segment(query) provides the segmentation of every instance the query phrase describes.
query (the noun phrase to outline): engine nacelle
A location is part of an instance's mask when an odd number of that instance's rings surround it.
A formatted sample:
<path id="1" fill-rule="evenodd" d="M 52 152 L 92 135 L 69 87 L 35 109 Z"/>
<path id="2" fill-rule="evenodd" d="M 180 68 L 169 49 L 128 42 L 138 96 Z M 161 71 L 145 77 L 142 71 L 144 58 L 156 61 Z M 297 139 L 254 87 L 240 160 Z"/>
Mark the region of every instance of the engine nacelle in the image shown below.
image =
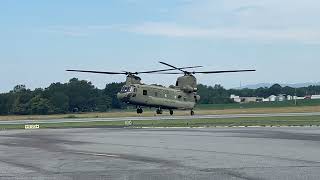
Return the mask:
<path id="1" fill-rule="evenodd" d="M 180 88 L 183 91 L 189 93 L 196 92 L 197 90 L 197 83 L 196 78 L 192 75 L 185 75 L 183 76 L 178 78 L 176 84 L 176 86 Z"/>
<path id="2" fill-rule="evenodd" d="M 139 84 L 141 84 L 141 78 L 137 76 L 133 75 L 128 75 L 126 79 L 126 85 Z"/>
<path id="3" fill-rule="evenodd" d="M 192 86 L 187 85 L 187 86 L 182 87 L 181 90 L 187 93 L 190 93 L 194 92 L 194 88 L 190 87 Z"/>

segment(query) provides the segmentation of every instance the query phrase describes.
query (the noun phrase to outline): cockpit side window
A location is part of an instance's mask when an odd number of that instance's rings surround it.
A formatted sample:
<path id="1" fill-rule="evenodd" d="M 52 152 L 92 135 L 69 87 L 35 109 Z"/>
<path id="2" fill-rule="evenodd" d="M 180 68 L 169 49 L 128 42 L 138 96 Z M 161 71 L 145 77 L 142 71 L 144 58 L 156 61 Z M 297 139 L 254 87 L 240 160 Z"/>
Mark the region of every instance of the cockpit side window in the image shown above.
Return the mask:
<path id="1" fill-rule="evenodd" d="M 131 87 L 125 86 L 123 88 L 122 86 L 121 92 L 125 93 L 126 92 L 132 92 L 134 88 L 135 87 Z"/>

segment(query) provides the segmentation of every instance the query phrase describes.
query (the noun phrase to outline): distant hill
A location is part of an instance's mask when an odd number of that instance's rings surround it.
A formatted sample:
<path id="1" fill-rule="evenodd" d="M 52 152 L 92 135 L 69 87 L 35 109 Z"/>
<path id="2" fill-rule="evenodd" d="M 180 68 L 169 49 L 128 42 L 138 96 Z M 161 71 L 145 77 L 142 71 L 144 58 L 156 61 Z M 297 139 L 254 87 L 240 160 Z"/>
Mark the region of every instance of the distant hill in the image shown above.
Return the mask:
<path id="1" fill-rule="evenodd" d="M 243 86 L 240 88 L 241 87 L 234 88 L 237 89 L 243 89 L 243 88 L 256 89 L 262 87 L 268 87 L 268 88 L 277 83 L 257 83 L 259 84 L 255 84 Z M 279 84 L 283 87 L 287 86 L 295 88 L 307 87 L 313 85 L 320 85 L 320 82 L 316 83 L 302 83 L 286 84 L 281 84 L 281 83 Z"/>

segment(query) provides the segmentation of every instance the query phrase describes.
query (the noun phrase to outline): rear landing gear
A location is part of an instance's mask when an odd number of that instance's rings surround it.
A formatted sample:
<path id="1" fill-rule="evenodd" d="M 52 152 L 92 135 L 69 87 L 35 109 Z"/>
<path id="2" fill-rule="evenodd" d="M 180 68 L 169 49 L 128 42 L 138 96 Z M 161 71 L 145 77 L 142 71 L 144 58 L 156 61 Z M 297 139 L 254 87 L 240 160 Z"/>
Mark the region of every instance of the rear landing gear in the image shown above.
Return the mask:
<path id="1" fill-rule="evenodd" d="M 170 109 L 169 112 L 170 110 L 170 115 L 173 115 L 173 110 Z"/>
<path id="2" fill-rule="evenodd" d="M 142 114 L 143 113 L 143 109 L 139 107 L 138 109 L 137 107 L 137 114 Z"/>
<path id="3" fill-rule="evenodd" d="M 190 113 L 192 117 L 194 115 L 194 111 L 192 109 Z"/>

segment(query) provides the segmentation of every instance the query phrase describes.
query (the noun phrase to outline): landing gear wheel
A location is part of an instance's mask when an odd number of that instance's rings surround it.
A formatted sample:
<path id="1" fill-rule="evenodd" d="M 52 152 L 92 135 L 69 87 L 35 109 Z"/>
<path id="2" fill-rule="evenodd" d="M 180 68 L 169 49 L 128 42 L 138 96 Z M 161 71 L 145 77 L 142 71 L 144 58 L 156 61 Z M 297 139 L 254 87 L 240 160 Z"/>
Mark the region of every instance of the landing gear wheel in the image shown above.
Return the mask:
<path id="1" fill-rule="evenodd" d="M 173 110 L 170 110 L 170 115 L 173 115 Z"/>
<path id="2" fill-rule="evenodd" d="M 159 109 L 156 110 L 156 114 L 162 114 L 163 112 L 163 110 L 159 108 Z"/>
<path id="3" fill-rule="evenodd" d="M 194 111 L 192 109 L 190 113 L 192 117 L 194 115 Z"/>
<path id="4" fill-rule="evenodd" d="M 138 108 L 137 110 L 137 114 L 142 114 L 143 113 L 143 109 L 142 108 Z"/>

